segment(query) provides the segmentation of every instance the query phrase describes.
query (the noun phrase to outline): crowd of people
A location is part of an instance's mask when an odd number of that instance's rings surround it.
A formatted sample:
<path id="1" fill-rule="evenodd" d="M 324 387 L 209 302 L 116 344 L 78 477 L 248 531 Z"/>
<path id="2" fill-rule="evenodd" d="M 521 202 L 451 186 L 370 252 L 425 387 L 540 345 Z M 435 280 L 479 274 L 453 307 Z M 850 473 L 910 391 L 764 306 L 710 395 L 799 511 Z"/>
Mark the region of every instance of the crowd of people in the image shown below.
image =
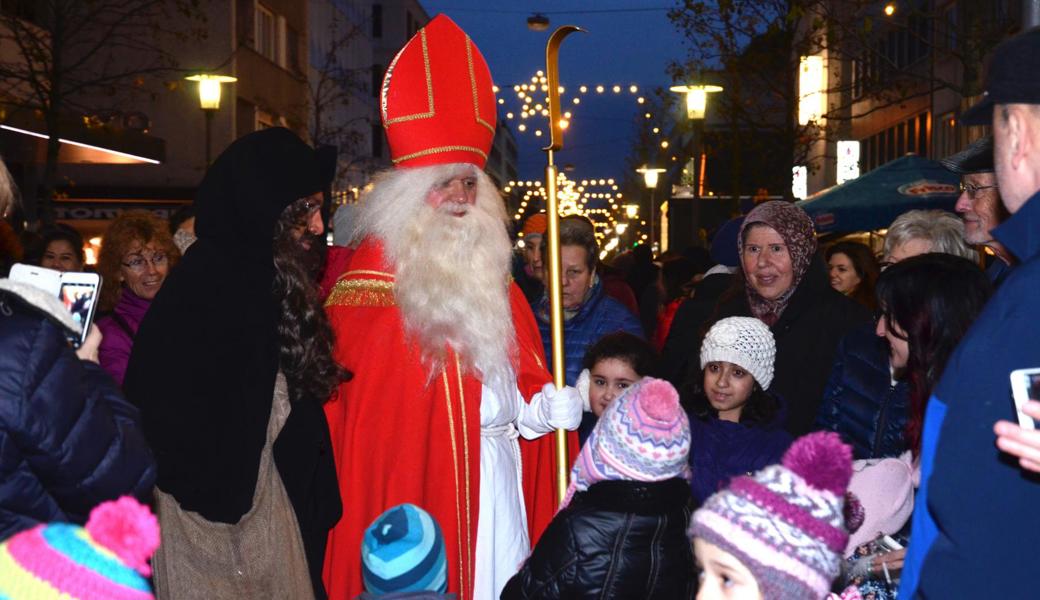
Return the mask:
<path id="1" fill-rule="evenodd" d="M 324 231 L 336 156 L 279 127 L 251 133 L 233 142 L 208 169 L 191 207 L 167 221 L 145 211 L 125 211 L 107 227 L 94 268 L 87 264 L 82 236 L 69 226 L 52 226 L 6 257 L 69 273 L 95 268 L 102 277 L 100 315 L 77 348 L 68 341 L 79 327 L 58 299 L 20 280 L 0 281 L 0 598 L 94 597 L 204 599 L 267 598 L 645 598 L 756 599 L 1030 597 L 1035 505 L 1040 496 L 1040 433 L 1022 425 L 1040 417 L 1040 402 L 1030 401 L 1019 414 L 1007 388 L 1011 370 L 1040 366 L 1035 313 L 1040 291 L 1040 86 L 1021 70 L 1040 55 L 1040 31 L 1025 32 L 996 48 L 982 101 L 961 117 L 967 123 L 992 126 L 992 132 L 941 163 L 963 181 L 955 212 L 909 210 L 890 224 L 879 257 L 871 246 L 846 239 L 821 245 L 811 217 L 789 201 L 767 201 L 719 226 L 707 248 L 653 257 L 645 245 L 602 262 L 593 223 L 577 215 L 560 219 L 564 387 L 553 385 L 545 214 L 534 214 L 511 240 L 500 195 L 483 168 L 494 132 L 495 104 L 488 67 L 465 33 L 444 16 L 433 19 L 400 53 L 381 87 L 383 119 L 395 167 L 377 176 L 359 204 L 337 214 L 335 244 L 328 248 Z M 560 505 L 552 432 L 564 429 L 569 486 Z M 0 213 L 16 204 L 14 185 L 0 162 Z"/>

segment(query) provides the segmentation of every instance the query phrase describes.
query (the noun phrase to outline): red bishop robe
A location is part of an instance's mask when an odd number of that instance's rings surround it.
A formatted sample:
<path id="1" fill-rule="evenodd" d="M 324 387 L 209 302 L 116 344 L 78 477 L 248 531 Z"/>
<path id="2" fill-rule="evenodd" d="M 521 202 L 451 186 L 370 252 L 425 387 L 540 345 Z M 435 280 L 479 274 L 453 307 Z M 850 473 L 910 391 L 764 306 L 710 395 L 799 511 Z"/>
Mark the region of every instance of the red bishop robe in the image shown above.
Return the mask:
<path id="1" fill-rule="evenodd" d="M 450 352 L 446 367 L 431 378 L 414 344 L 405 343 L 402 318 L 393 295 L 394 276 L 377 241 L 367 239 L 359 247 L 325 303 L 336 336 L 335 359 L 355 374 L 352 380 L 340 386 L 326 407 L 345 515 L 330 534 L 323 577 L 331 600 L 353 600 L 363 589 L 360 554 L 363 532 L 380 513 L 397 504 L 408 502 L 426 509 L 440 523 L 446 546 L 449 588 L 462 600 L 471 600 L 479 504 L 481 380 L 461 370 L 458 359 Z M 555 512 L 555 454 L 552 433 L 531 442 L 520 438 L 523 484 L 530 539 L 533 546 Z M 510 298 L 518 348 L 517 386 L 528 402 L 550 379 L 535 319 L 520 289 L 511 283 Z M 571 457 L 578 447 L 575 433 L 568 436 Z"/>

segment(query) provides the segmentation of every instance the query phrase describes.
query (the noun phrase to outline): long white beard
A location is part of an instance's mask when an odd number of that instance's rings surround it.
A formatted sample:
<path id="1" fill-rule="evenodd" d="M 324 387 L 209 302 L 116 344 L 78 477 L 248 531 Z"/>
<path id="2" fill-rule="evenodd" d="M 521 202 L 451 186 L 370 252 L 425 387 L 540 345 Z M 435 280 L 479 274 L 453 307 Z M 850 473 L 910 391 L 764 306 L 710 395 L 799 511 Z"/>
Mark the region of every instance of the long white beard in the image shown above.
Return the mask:
<path id="1" fill-rule="evenodd" d="M 515 338 L 508 291 L 511 248 L 506 230 L 504 203 L 487 175 L 470 165 L 457 164 L 389 172 L 378 178 L 372 190 L 361 204 L 355 240 L 372 234 L 383 241 L 387 256 L 396 269 L 395 297 L 402 314 L 406 334 L 416 342 L 432 376 L 445 366 L 449 345 L 459 358 L 463 369 L 477 375 L 498 394 L 514 395 L 515 381 L 513 369 Z M 477 177 L 477 202 L 462 217 L 432 208 L 423 200 L 433 185 L 467 169 Z"/>

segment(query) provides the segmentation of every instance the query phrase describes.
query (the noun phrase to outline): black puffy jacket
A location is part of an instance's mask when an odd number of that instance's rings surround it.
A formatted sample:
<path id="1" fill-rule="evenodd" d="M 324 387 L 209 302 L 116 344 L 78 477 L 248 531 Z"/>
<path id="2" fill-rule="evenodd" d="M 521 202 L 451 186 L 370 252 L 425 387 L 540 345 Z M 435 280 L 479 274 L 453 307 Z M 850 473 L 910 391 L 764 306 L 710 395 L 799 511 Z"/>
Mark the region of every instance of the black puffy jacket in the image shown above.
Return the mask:
<path id="1" fill-rule="evenodd" d="M 686 480 L 677 478 L 659 482 L 607 481 L 596 483 L 586 491 L 575 494 L 570 504 L 555 516 L 521 570 L 508 582 L 501 596 L 502 600 L 567 598 L 574 599 L 692 599 L 695 586 L 694 564 L 689 540 L 685 533 L 692 507 L 689 485 Z"/>
<path id="2" fill-rule="evenodd" d="M 905 432 L 908 417 L 909 385 L 903 381 L 892 384 L 888 357 L 889 351 L 887 343 L 875 334 L 873 325 L 868 324 L 853 330 L 839 343 L 833 369 L 826 387 L 816 426 L 819 429 L 834 431 L 853 447 L 855 459 L 896 457 L 908 449 Z"/>
<path id="3" fill-rule="evenodd" d="M 33 294 L 32 289 L 5 280 L 0 295 L 0 475 L 0 540 L 39 523 L 55 521 L 84 523 L 94 505 L 129 493 L 148 502 L 155 479 L 155 465 L 140 428 L 138 411 L 125 400 L 110 376 L 94 363 L 80 360 L 67 342 L 59 319 Z M 58 312 L 63 308 L 55 299 Z"/>

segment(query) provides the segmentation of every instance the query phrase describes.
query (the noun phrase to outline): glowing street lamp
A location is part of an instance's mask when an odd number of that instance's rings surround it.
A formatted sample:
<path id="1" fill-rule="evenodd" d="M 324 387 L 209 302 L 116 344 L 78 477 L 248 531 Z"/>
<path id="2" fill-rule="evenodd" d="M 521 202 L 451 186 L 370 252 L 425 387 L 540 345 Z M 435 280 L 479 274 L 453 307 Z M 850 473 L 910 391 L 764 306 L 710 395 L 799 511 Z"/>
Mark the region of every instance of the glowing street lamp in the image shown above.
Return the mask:
<path id="1" fill-rule="evenodd" d="M 634 204 L 626 204 L 625 209 L 626 217 L 630 219 L 635 219 L 638 215 L 638 205 Z"/>
<path id="2" fill-rule="evenodd" d="M 666 169 L 645 166 L 635 170 L 644 176 L 644 182 L 646 186 L 650 191 L 650 221 L 649 225 L 650 231 L 650 246 L 652 252 L 656 242 L 655 220 L 657 211 L 655 195 L 655 191 L 659 178 L 660 173 L 666 172 Z"/>
<path id="3" fill-rule="evenodd" d="M 723 91 L 723 87 L 716 85 L 712 85 L 690 84 L 691 85 L 678 85 L 670 87 L 670 91 L 685 94 L 687 114 L 688 119 L 697 120 L 705 118 L 707 104 L 708 94 L 713 93 L 717 93 Z"/>
<path id="4" fill-rule="evenodd" d="M 205 158 L 207 168 L 211 162 L 211 132 L 213 115 L 219 110 L 222 84 L 236 82 L 237 78 L 232 76 L 208 74 L 197 74 L 185 77 L 186 80 L 198 82 L 198 89 L 200 108 L 204 111 L 206 126 L 206 133 Z"/>

